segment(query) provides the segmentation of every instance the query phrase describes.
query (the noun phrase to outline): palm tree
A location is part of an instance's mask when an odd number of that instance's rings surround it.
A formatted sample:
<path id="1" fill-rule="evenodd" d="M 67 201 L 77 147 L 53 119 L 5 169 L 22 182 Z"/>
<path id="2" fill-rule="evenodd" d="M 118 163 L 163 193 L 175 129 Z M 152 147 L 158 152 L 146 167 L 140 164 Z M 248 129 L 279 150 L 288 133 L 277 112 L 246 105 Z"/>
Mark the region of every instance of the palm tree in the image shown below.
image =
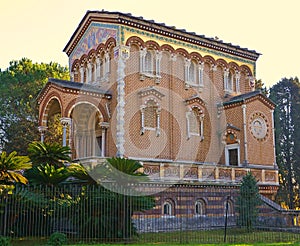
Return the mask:
<path id="1" fill-rule="evenodd" d="M 88 184 L 96 184 L 96 180 L 92 178 L 89 174 L 89 173 L 83 165 L 79 163 L 71 163 L 67 168 L 68 171 L 70 175 L 70 177 L 72 177 L 82 181 Z"/>
<path id="2" fill-rule="evenodd" d="M 36 184 L 41 185 L 52 186 L 56 186 L 67 179 L 70 175 L 70 174 L 67 169 L 68 168 L 63 166 L 61 167 L 57 167 L 53 165 L 45 164 L 46 165 L 35 166 L 29 170 L 25 172 L 25 175 L 28 179 L 30 183 L 36 185 Z"/>
<path id="3" fill-rule="evenodd" d="M 71 160 L 70 154 L 71 154 L 70 148 L 67 146 L 62 146 L 56 143 L 50 144 L 39 142 L 31 142 L 33 143 L 29 144 L 28 150 L 29 156 L 34 166 L 43 165 L 47 165 L 45 164 L 53 165 L 57 167 L 62 167 L 64 166 L 64 162 L 70 162 Z"/>
<path id="4" fill-rule="evenodd" d="M 109 240 L 118 238 L 129 239 L 136 233 L 136 228 L 132 220 L 132 216 L 134 212 L 143 211 L 151 209 L 155 206 L 155 199 L 151 196 L 146 196 L 139 192 L 143 187 L 142 182 L 146 181 L 148 176 L 141 172 L 142 165 L 137 161 L 125 158 L 113 157 L 91 169 L 86 171 L 94 179 L 101 182 L 101 185 L 89 185 L 80 194 L 82 199 L 78 199 L 78 203 L 80 214 L 75 214 L 74 218 L 80 231 L 81 236 L 86 237 L 94 237 L 105 238 Z"/>
<path id="5" fill-rule="evenodd" d="M 125 188 L 129 184 L 145 182 L 149 180 L 147 176 L 141 170 L 142 166 L 140 162 L 130 159 L 117 157 L 107 158 L 104 163 L 98 165 L 92 169 L 88 170 L 88 174 L 96 180 L 102 182 L 111 181 L 115 182 L 118 187 Z"/>
<path id="6" fill-rule="evenodd" d="M 8 156 L 5 151 L 3 151 L 0 156 L 0 184 L 6 185 L 13 184 L 17 182 L 25 184 L 29 181 L 23 176 L 22 171 L 29 169 L 33 166 L 32 165 L 28 156 L 18 156 L 16 151 L 11 152 Z"/>

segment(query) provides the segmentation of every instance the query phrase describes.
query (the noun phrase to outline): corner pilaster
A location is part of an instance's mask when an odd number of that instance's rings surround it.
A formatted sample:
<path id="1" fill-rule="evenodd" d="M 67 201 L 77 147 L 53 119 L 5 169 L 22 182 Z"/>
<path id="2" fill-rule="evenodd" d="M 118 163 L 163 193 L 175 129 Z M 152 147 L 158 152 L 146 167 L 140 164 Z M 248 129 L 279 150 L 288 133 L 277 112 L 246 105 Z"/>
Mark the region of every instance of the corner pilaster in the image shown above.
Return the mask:
<path id="1" fill-rule="evenodd" d="M 114 59 L 116 60 L 117 64 L 117 109 L 116 107 L 117 114 L 116 125 L 117 123 L 116 130 L 116 140 L 117 154 L 115 154 L 119 157 L 123 157 L 125 152 L 124 143 L 125 145 L 124 130 L 125 132 L 124 126 L 125 122 L 124 118 L 125 114 L 125 82 L 124 80 L 126 75 L 125 74 L 125 70 L 126 60 L 129 58 L 130 54 L 130 48 L 126 46 L 120 45 L 121 46 L 117 46 L 114 50 Z"/>

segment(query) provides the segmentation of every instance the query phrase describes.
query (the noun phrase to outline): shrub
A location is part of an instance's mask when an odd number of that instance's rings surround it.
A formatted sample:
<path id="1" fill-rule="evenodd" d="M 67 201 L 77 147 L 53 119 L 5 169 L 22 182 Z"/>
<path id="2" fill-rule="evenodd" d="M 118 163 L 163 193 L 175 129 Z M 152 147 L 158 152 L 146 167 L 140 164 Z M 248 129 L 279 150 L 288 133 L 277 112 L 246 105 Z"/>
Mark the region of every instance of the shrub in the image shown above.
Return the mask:
<path id="1" fill-rule="evenodd" d="M 3 246 L 11 246 L 11 242 L 9 237 L 6 237 L 0 236 L 0 245 Z"/>
<path id="2" fill-rule="evenodd" d="M 52 234 L 51 235 L 47 243 L 47 245 L 55 246 L 59 246 L 67 243 L 67 236 L 63 233 L 56 232 Z"/>

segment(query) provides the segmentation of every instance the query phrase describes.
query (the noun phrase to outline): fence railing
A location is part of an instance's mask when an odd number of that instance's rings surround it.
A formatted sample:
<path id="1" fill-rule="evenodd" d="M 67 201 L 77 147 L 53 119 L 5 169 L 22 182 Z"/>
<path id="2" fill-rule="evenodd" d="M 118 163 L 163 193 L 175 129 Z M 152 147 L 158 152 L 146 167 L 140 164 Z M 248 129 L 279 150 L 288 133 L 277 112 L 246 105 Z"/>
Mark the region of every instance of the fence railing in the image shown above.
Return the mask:
<path id="1" fill-rule="evenodd" d="M 239 195 L 239 190 L 237 186 L 224 186 L 181 184 L 169 186 L 165 184 L 129 184 L 125 187 L 116 187 L 116 184 L 111 183 L 104 186 L 96 185 L 92 186 L 75 184 L 70 184 L 58 187 L 34 186 L 16 186 L 11 195 L 3 192 L 0 197 L 0 235 L 8 236 L 12 238 L 40 238 L 48 237 L 55 232 L 60 232 L 66 234 L 70 240 L 112 242 L 126 242 L 130 241 L 145 242 L 177 242 L 185 243 L 190 242 L 199 243 L 222 242 L 225 234 L 227 241 L 236 242 L 252 241 L 261 234 L 257 233 L 246 233 L 239 223 L 239 214 L 237 213 L 236 202 Z M 298 215 L 297 211 L 289 212 L 273 208 L 265 197 L 264 197 L 252 229 L 265 233 L 270 240 L 280 237 L 300 240 L 299 228 L 294 222 Z M 138 190 L 147 192 L 152 195 L 138 195 Z"/>

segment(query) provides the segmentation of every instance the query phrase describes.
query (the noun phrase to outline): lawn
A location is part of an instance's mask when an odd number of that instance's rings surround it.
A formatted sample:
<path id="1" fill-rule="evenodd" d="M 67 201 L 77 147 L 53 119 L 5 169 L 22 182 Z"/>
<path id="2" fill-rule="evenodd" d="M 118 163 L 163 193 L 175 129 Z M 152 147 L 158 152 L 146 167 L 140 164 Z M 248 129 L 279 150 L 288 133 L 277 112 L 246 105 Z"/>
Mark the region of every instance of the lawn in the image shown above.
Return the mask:
<path id="1" fill-rule="evenodd" d="M 210 246 L 214 245 L 223 246 L 231 245 L 244 246 L 252 245 L 269 246 L 282 246 L 286 245 L 291 246 L 296 245 L 300 245 L 300 233 L 263 231 L 254 231 L 249 233 L 239 229 L 232 229 L 227 231 L 226 243 L 224 243 L 224 230 L 191 231 L 187 232 L 151 233 L 143 234 L 126 244 L 133 246 L 142 245 L 156 245 L 161 246 L 186 244 L 191 245 L 206 245 Z M 28 240 L 13 240 L 13 245 L 20 246 L 35 246 L 44 245 L 47 243 L 47 239 L 41 240 Z M 90 240 L 88 243 L 83 241 L 71 242 L 67 245 L 78 246 L 82 246 L 93 245 L 97 246 L 118 245 L 124 245 L 124 243 L 113 244 L 105 244 L 98 242 L 95 240 Z"/>

